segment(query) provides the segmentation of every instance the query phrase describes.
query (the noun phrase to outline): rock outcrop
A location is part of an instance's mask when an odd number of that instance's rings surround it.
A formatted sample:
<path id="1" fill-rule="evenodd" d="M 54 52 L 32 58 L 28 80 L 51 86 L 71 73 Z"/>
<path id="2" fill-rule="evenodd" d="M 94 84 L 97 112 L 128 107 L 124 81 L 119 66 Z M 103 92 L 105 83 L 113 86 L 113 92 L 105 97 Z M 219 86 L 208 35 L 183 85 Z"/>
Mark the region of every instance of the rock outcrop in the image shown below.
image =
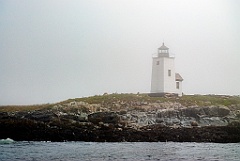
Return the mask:
<path id="1" fill-rule="evenodd" d="M 46 123 L 28 119 L 18 118 L 12 117 L 14 116 L 1 115 L 0 124 L 1 131 L 0 132 L 0 138 L 12 138 L 13 140 L 20 141 L 24 140 L 33 141 L 89 141 L 106 142 L 104 141 L 113 142 L 120 142 L 124 141 L 135 142 L 143 141 L 146 142 L 161 141 L 196 142 L 216 142 L 221 143 L 240 142 L 240 126 L 216 126 L 194 127 L 176 127 L 164 126 L 161 124 L 157 124 L 145 126 L 137 129 L 132 127 L 123 126 L 119 124 L 103 123 L 94 124 L 90 122 L 83 122 L 67 124 L 59 122 L 54 124 L 46 124 Z"/>
<path id="2" fill-rule="evenodd" d="M 97 113 L 89 114 L 88 117 L 88 121 L 94 123 L 94 124 L 98 124 L 99 122 L 108 123 L 114 124 L 118 124 L 120 119 L 119 120 L 119 116 L 114 112 L 95 112 Z"/>
<path id="3" fill-rule="evenodd" d="M 189 106 L 178 98 L 171 99 L 169 97 L 167 101 L 155 100 L 154 101 L 149 98 L 144 99 L 138 94 L 134 99 L 126 97 L 122 98 L 111 98 L 111 100 L 105 99 L 98 101 L 91 100 L 93 103 L 82 101 L 74 101 L 59 103 L 43 109 L 4 112 L 0 112 L 0 139 L 9 138 L 16 140 L 39 140 L 62 141 L 70 140 L 87 141 L 182 141 L 211 142 L 240 142 L 240 104 L 222 105 L 207 103 L 198 106 L 195 102 Z M 104 95 L 105 98 L 110 95 Z"/>

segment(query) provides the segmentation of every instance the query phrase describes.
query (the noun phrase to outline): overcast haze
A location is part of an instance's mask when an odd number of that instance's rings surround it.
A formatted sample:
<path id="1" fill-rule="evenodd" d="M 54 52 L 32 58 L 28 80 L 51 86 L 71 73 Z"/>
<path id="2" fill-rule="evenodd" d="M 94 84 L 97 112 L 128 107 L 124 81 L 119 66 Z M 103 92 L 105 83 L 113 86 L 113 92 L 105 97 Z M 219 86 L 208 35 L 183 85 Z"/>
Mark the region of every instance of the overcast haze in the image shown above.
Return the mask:
<path id="1" fill-rule="evenodd" d="M 152 55 L 156 53 L 164 40 L 171 54 L 175 55 L 175 71 L 180 73 L 184 79 L 183 84 L 183 93 L 188 94 L 219 94 L 240 95 L 240 87 L 240 1 L 236 0 L 168 0 L 164 1 L 156 0 L 118 0 L 73 0 L 69 1 L 57 0 L 0 0 L 0 105 L 53 103 L 71 98 L 82 97 L 106 93 L 125 93 L 150 92 Z"/>

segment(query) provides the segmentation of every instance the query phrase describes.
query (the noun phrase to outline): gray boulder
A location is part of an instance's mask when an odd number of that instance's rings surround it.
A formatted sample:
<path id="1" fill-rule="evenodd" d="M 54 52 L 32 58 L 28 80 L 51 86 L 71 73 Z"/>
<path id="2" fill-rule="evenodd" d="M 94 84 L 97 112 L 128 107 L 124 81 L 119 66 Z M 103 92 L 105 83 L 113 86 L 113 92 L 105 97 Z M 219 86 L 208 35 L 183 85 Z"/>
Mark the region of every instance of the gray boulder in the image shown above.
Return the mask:
<path id="1" fill-rule="evenodd" d="M 100 122 L 107 123 L 118 124 L 120 120 L 120 117 L 114 112 L 98 112 L 96 113 L 95 113 L 88 115 L 88 121 L 93 122 L 91 123 L 98 124 Z"/>
<path id="2" fill-rule="evenodd" d="M 213 117 L 223 117 L 229 115 L 230 111 L 230 109 L 228 107 L 224 106 L 211 106 L 209 107 L 203 107 L 203 111 L 204 109 L 205 115 L 207 115 Z"/>

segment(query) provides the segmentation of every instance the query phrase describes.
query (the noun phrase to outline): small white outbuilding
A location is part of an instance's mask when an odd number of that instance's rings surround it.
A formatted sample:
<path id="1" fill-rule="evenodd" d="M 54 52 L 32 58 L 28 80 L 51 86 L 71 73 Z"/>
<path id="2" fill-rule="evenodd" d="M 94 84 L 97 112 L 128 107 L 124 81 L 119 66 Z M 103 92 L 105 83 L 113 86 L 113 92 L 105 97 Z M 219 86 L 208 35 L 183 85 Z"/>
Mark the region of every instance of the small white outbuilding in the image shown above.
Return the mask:
<path id="1" fill-rule="evenodd" d="M 182 83 L 183 79 L 180 74 L 175 72 L 174 57 L 169 55 L 169 48 L 164 45 L 164 42 L 161 47 L 158 48 L 158 51 L 157 56 L 153 56 L 152 66 L 152 70 L 151 89 L 151 95 L 154 96 L 163 96 L 166 94 L 175 94 L 179 96 L 182 96 Z"/>

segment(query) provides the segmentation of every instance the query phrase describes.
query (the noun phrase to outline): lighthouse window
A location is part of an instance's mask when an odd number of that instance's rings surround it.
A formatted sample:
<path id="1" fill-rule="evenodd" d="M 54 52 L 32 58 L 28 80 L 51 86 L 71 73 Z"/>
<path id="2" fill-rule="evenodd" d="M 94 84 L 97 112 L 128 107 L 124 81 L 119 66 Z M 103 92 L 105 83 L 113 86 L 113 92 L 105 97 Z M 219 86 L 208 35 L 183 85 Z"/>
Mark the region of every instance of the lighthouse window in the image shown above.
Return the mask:
<path id="1" fill-rule="evenodd" d="M 156 65 L 159 65 L 159 61 L 157 61 Z"/>
<path id="2" fill-rule="evenodd" d="M 179 89 L 179 82 L 176 82 L 176 88 Z"/>
<path id="3" fill-rule="evenodd" d="M 171 76 L 171 70 L 168 70 L 168 76 Z"/>

